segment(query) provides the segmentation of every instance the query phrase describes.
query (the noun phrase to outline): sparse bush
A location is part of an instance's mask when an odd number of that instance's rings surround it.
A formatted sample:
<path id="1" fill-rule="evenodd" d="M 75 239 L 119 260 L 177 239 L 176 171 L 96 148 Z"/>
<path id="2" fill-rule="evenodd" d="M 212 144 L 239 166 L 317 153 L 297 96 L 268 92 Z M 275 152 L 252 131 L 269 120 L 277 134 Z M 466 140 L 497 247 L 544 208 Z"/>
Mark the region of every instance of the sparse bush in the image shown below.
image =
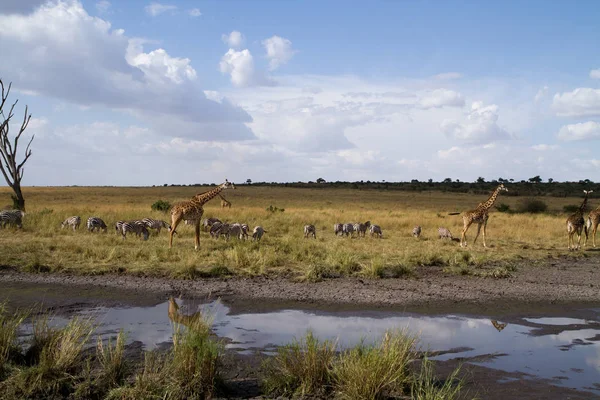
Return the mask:
<path id="1" fill-rule="evenodd" d="M 460 367 L 456 368 L 445 380 L 436 379 L 433 362 L 426 357 L 422 361 L 420 373 L 413 381 L 411 387 L 411 398 L 415 400 L 453 400 L 458 398 L 464 385 L 464 381 L 458 378 L 460 371 Z"/>
<path id="2" fill-rule="evenodd" d="M 162 200 L 158 200 L 151 205 L 151 209 L 154 211 L 168 212 L 171 208 L 172 206 L 169 202 Z"/>
<path id="3" fill-rule="evenodd" d="M 544 201 L 535 199 L 523 199 L 519 201 L 517 208 L 517 212 L 522 213 L 541 213 L 547 211 L 548 207 Z"/>
<path id="4" fill-rule="evenodd" d="M 510 206 L 509 205 L 504 203 L 500 203 L 500 204 L 496 206 L 496 209 L 500 212 L 507 213 L 511 212 Z"/>
<path id="5" fill-rule="evenodd" d="M 282 213 L 286 210 L 283 208 L 279 208 L 272 205 L 270 205 L 270 206 L 266 208 L 266 211 L 273 213 L 278 212 L 282 212 Z"/>

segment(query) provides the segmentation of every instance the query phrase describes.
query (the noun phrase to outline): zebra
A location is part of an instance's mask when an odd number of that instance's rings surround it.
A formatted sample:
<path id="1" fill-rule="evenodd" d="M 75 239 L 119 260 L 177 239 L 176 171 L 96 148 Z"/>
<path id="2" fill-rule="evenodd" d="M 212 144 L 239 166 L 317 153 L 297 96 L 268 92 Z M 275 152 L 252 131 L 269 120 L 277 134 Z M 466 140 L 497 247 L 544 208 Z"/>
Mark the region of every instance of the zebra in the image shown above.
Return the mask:
<path id="1" fill-rule="evenodd" d="M 241 240 L 242 239 L 244 235 L 244 231 L 242 227 L 242 224 L 239 223 L 229 224 L 229 234 L 230 236 L 234 236 Z"/>
<path id="2" fill-rule="evenodd" d="M 248 225 L 244 223 L 245 224 L 241 224 L 242 233 L 240 235 L 240 239 L 244 239 L 247 240 L 249 235 L 248 236 L 249 227 Z"/>
<path id="3" fill-rule="evenodd" d="M 367 230 L 371 224 L 370 221 L 366 221 L 363 225 L 363 223 L 357 223 L 353 225 L 354 231 L 358 232 L 357 233 L 358 237 L 362 236 L 364 237 L 366 233 Z"/>
<path id="4" fill-rule="evenodd" d="M 222 221 L 215 217 L 211 217 L 203 220 L 202 223 L 204 231 L 210 231 L 210 227 L 215 223 L 217 222 L 222 223 Z"/>
<path id="5" fill-rule="evenodd" d="M 87 227 L 88 231 L 93 232 L 96 228 L 98 231 L 102 231 L 101 230 L 105 232 L 107 231 L 107 226 L 103 220 L 101 218 L 97 217 L 89 217 L 87 221 Z"/>
<path id="6" fill-rule="evenodd" d="M 223 224 L 220 222 L 216 222 L 210 226 L 210 228 L 209 233 L 211 237 L 215 237 L 218 238 L 220 229 Z"/>
<path id="7" fill-rule="evenodd" d="M 334 224 L 334 234 L 337 236 L 343 236 L 344 232 L 343 231 L 343 224 L 339 223 L 335 223 L 337 224 Z"/>
<path id="8" fill-rule="evenodd" d="M 354 224 L 352 223 L 347 223 L 343 225 L 342 232 L 347 236 L 348 236 L 352 237 L 354 232 Z"/>
<path id="9" fill-rule="evenodd" d="M 138 220 L 134 220 L 132 221 L 128 221 L 123 223 L 121 227 L 122 239 L 125 240 L 127 232 L 134 232 L 138 236 L 143 235 L 143 240 L 148 240 L 149 232 L 146 226 L 142 221 Z"/>
<path id="10" fill-rule="evenodd" d="M 308 238 L 311 234 L 316 240 L 316 229 L 314 225 L 310 224 L 304 226 L 304 238 Z"/>
<path id="11" fill-rule="evenodd" d="M 253 231 L 253 240 L 258 241 L 260 241 L 264 233 L 267 233 L 267 231 L 262 228 L 264 227 L 260 226 L 256 226 Z"/>
<path id="12" fill-rule="evenodd" d="M 15 226 L 18 228 L 22 228 L 22 219 L 26 213 L 20 210 L 5 210 L 0 212 L 0 226 L 4 228 L 8 225 Z"/>
<path id="13" fill-rule="evenodd" d="M 157 234 L 159 234 L 161 229 L 163 228 L 167 228 L 170 233 L 171 229 L 171 226 L 166 222 L 162 220 L 157 220 L 150 218 L 143 218 L 141 221 L 144 223 L 147 228 L 151 229 L 155 229 L 157 230 Z"/>
<path id="14" fill-rule="evenodd" d="M 80 216 L 71 216 L 63 221 L 61 224 L 61 229 L 62 229 L 68 226 L 72 228 L 73 230 L 74 231 L 79 228 L 81 221 L 81 220 Z"/>
<path id="15" fill-rule="evenodd" d="M 378 225 L 371 225 L 369 231 L 370 229 L 370 236 L 373 237 L 374 235 L 378 237 L 378 238 L 382 238 L 382 230 L 380 226 Z"/>
<path id="16" fill-rule="evenodd" d="M 421 226 L 418 225 L 414 227 L 412 231 L 412 235 L 417 238 L 419 238 L 421 234 L 422 230 Z"/>
<path id="17" fill-rule="evenodd" d="M 448 229 L 443 227 L 439 227 L 438 230 L 438 234 L 440 239 L 445 238 L 443 239 L 448 239 L 452 240 L 453 238 L 452 234 L 451 233 Z"/>
<path id="18" fill-rule="evenodd" d="M 122 232 L 122 226 L 125 221 L 121 220 L 120 220 L 116 222 L 115 225 L 116 234 L 121 234 Z"/>

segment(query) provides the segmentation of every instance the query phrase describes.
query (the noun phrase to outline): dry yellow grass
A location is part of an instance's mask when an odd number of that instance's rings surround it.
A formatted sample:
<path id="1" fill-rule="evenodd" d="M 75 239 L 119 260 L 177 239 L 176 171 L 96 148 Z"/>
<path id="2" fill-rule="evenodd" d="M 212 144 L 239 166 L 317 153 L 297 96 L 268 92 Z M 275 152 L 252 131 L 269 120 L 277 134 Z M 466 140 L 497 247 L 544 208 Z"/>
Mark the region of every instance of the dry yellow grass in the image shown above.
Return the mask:
<path id="1" fill-rule="evenodd" d="M 164 231 L 145 242 L 131 236 L 124 241 L 114 231 L 114 221 L 151 217 L 169 221 L 169 214 L 151 211 L 150 205 L 160 199 L 176 203 L 210 187 L 110 188 L 106 187 L 29 187 L 24 189 L 27 205 L 23 230 L 0 229 L 0 263 L 31 271 L 46 270 L 90 274 L 111 272 L 191 278 L 211 274 L 284 274 L 314 279 L 336 275 L 399 276 L 421 266 L 440 265 L 465 273 L 477 272 L 478 266 L 507 262 L 544 259 L 566 255 L 577 257 L 593 252 L 567 252 L 566 215 L 560 212 L 565 204 L 580 204 L 580 198 L 543 198 L 549 205 L 549 213 L 539 215 L 498 213 L 493 208 L 488 226 L 487 249 L 482 248 L 481 236 L 476 245 L 472 245 L 477 226 L 472 226 L 468 233 L 469 249 L 461 249 L 457 243 L 437 239 L 437 227 L 448 227 L 456 238 L 461 236 L 462 220 L 460 216 L 448 216 L 448 212 L 472 209 L 487 196 L 433 192 L 425 193 L 325 188 L 321 189 L 242 186 L 222 193 L 233 205 L 231 209 L 221 209 L 218 197 L 205 206 L 205 217 L 215 216 L 225 221 L 261 225 L 268 231 L 260 243 L 209 239 L 208 233 L 202 233 L 200 250 L 195 252 L 193 227 L 180 224 L 172 249 L 168 250 L 168 234 Z M 382 226 L 384 239 L 334 237 L 333 223 L 367 221 Z M 85 229 L 85 222 L 89 216 L 101 216 L 109 226 L 107 234 L 88 233 Z M 76 232 L 60 228 L 60 222 L 72 215 L 82 216 L 82 227 Z M 317 227 L 317 240 L 303 238 L 303 226 L 309 222 Z M 505 203 L 514 208 L 520 198 L 500 196 L 498 203 Z M 0 192 L 0 204 L 10 204 L 9 191 L 5 187 Z M 413 225 L 423 226 L 422 239 L 411 237 Z M 270 204 L 286 211 L 272 213 L 265 210 Z"/>

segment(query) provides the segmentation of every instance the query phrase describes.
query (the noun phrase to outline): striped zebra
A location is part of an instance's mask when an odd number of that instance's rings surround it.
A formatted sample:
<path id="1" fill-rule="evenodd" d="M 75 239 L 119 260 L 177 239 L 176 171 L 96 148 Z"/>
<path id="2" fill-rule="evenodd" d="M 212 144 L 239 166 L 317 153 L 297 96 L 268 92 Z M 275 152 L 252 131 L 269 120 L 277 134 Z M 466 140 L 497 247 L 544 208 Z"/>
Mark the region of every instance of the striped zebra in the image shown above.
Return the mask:
<path id="1" fill-rule="evenodd" d="M 107 226 L 103 220 L 101 218 L 97 217 L 89 217 L 86 224 L 88 231 L 93 232 L 97 229 L 99 233 L 101 230 L 105 232 L 107 231 Z"/>
<path id="2" fill-rule="evenodd" d="M 18 228 L 22 228 L 22 219 L 26 213 L 20 210 L 5 210 L 0 212 L 0 226 L 4 228 L 8 225 L 12 226 L 16 226 Z"/>
<path id="3" fill-rule="evenodd" d="M 240 239 L 242 239 L 247 240 L 249 236 L 248 234 L 249 228 L 250 227 L 246 224 L 245 223 L 241 224 L 242 233 L 240 235 Z"/>
<path id="4" fill-rule="evenodd" d="M 214 238 L 214 237 L 218 238 L 220 229 L 223 224 L 220 222 L 216 222 L 210 226 L 210 228 L 209 232 L 210 236 Z"/>
<path id="5" fill-rule="evenodd" d="M 73 230 L 74 231 L 79 228 L 81 221 L 81 220 L 80 216 L 71 216 L 63 221 L 61 224 L 61 229 L 62 229 L 68 226 L 72 228 Z"/>
<path id="6" fill-rule="evenodd" d="M 314 239 L 315 238 L 316 240 L 316 229 L 314 225 L 310 224 L 304 226 L 304 238 L 307 238 L 312 235 Z"/>
<path id="7" fill-rule="evenodd" d="M 203 230 L 206 231 L 210 231 L 210 227 L 215 223 L 222 223 L 222 221 L 215 217 L 209 217 L 211 218 L 207 218 L 202 221 Z"/>
<path id="8" fill-rule="evenodd" d="M 352 223 L 347 223 L 345 224 L 344 224 L 342 229 L 343 235 L 349 236 L 352 237 L 354 232 L 354 224 Z"/>
<path id="9" fill-rule="evenodd" d="M 412 231 L 412 235 L 417 238 L 419 238 L 421 234 L 422 230 L 421 226 L 418 225 L 414 227 Z"/>
<path id="10" fill-rule="evenodd" d="M 343 228 L 343 224 L 339 223 L 335 223 L 337 224 L 334 224 L 334 234 L 337 236 L 342 236 L 344 235 Z"/>
<path id="11" fill-rule="evenodd" d="M 378 225 L 371 225 L 370 228 L 370 236 L 373 237 L 374 235 L 379 238 L 382 238 L 382 230 L 380 226 Z"/>
<path id="12" fill-rule="evenodd" d="M 157 220 L 150 218 L 144 218 L 140 221 L 142 221 L 148 229 L 155 229 L 157 230 L 157 234 L 159 234 L 161 229 L 164 228 L 168 229 L 169 233 L 171 230 L 171 226 L 166 222 L 162 220 Z"/>
<path id="13" fill-rule="evenodd" d="M 122 224 L 126 221 L 120 220 L 115 223 L 115 230 L 117 235 L 122 233 Z"/>
<path id="14" fill-rule="evenodd" d="M 366 221 L 365 223 L 355 223 L 353 227 L 356 232 L 358 237 L 363 236 L 361 237 L 365 237 L 367 231 L 371 224 L 370 221 Z"/>
<path id="15" fill-rule="evenodd" d="M 140 220 L 135 220 L 129 221 L 123 223 L 121 227 L 122 231 L 122 239 L 125 240 L 127 232 L 133 232 L 138 236 L 143 235 L 143 240 L 148 240 L 149 232 L 145 224 Z"/>
<path id="16" fill-rule="evenodd" d="M 453 237 L 451 233 L 448 229 L 443 227 L 439 227 L 438 230 L 438 234 L 440 239 L 453 239 Z"/>
<path id="17" fill-rule="evenodd" d="M 258 241 L 260 241 L 264 233 L 267 233 L 267 231 L 262 228 L 264 227 L 260 226 L 256 226 L 253 231 L 253 240 Z"/>

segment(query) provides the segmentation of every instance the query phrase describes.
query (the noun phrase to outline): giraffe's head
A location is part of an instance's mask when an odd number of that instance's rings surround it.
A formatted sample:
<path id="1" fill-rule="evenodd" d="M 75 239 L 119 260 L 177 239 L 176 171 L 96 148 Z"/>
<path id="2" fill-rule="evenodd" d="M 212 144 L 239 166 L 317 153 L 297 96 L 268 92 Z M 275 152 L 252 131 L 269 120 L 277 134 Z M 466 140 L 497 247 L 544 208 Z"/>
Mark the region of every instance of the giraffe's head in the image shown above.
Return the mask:
<path id="1" fill-rule="evenodd" d="M 498 187 L 498 190 L 503 191 L 508 191 L 508 189 L 502 184 L 501 183 Z"/>
<path id="2" fill-rule="evenodd" d="M 583 191 L 587 196 L 588 194 L 593 192 L 593 190 L 588 190 L 590 191 L 583 190 Z"/>
<path id="3" fill-rule="evenodd" d="M 235 188 L 234 184 L 226 179 L 225 182 L 220 186 L 224 189 L 235 189 Z"/>

